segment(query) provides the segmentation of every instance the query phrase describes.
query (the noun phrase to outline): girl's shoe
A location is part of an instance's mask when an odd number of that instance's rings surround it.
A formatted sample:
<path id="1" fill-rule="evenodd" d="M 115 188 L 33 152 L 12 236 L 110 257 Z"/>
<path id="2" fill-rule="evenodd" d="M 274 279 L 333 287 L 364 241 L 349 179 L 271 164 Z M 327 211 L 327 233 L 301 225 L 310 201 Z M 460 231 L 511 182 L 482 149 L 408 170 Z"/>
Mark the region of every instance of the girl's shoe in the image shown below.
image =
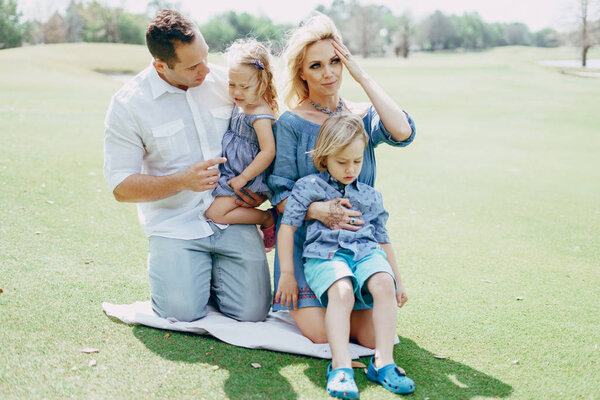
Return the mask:
<path id="1" fill-rule="evenodd" d="M 413 380 L 407 377 L 405 371 L 394 363 L 382 367 L 378 369 L 374 367 L 374 357 L 372 357 L 366 375 L 368 379 L 379 383 L 388 390 L 397 394 L 408 394 L 414 392 L 415 386 Z"/>
<path id="2" fill-rule="evenodd" d="M 359 399 L 359 393 L 354 378 L 354 372 L 352 368 L 339 368 L 331 371 L 331 363 L 330 363 L 327 370 L 327 391 L 330 396 L 345 399 Z"/>
<path id="3" fill-rule="evenodd" d="M 261 228 L 263 235 L 263 242 L 266 252 L 268 252 L 275 246 L 276 240 L 276 229 L 278 213 L 277 209 L 278 208 L 274 207 L 269 210 L 273 217 L 274 221 L 273 225 L 267 228 Z"/>

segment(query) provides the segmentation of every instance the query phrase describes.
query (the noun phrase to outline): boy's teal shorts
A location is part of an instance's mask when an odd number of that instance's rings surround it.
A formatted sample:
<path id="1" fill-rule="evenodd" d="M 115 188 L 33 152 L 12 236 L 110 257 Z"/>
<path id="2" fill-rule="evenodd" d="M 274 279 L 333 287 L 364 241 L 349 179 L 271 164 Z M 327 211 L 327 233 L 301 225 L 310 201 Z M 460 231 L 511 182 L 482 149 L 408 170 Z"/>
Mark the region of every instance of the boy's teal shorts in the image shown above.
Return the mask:
<path id="1" fill-rule="evenodd" d="M 368 309 L 373 307 L 373 299 L 366 284 L 367 280 L 373 275 L 380 272 L 385 272 L 391 275 L 396 285 L 393 272 L 387 260 L 385 252 L 380 249 L 375 249 L 366 256 L 359 260 L 353 261 L 354 254 L 351 250 L 341 249 L 334 254 L 333 259 L 327 259 L 307 258 L 304 265 L 304 271 L 309 286 L 320 301 L 323 307 L 327 307 L 328 302 L 327 291 L 332 284 L 340 279 L 347 277 L 352 281 L 356 300 L 355 299 L 354 309 Z"/>

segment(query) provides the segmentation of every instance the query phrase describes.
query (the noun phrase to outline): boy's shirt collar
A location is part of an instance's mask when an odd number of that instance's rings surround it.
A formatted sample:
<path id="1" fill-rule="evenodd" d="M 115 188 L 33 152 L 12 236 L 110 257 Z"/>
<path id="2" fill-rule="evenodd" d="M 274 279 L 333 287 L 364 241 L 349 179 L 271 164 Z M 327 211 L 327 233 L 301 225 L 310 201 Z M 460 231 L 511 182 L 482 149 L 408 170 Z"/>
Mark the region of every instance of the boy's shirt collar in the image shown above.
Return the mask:
<path id="1" fill-rule="evenodd" d="M 346 187 L 351 185 L 355 188 L 354 189 L 358 190 L 358 179 L 355 179 L 354 181 L 347 185 L 345 185 L 337 180 L 332 176 L 331 176 L 327 170 L 319 172 L 319 177 L 336 189 L 343 195 L 345 195 L 345 193 Z"/>

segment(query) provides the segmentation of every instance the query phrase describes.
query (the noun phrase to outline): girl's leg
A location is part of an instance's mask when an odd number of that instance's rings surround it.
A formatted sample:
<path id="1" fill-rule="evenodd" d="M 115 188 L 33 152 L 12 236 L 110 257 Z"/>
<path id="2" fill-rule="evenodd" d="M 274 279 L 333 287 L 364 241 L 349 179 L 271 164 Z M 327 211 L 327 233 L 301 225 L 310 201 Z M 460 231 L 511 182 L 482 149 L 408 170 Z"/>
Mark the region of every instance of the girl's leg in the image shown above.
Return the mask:
<path id="1" fill-rule="evenodd" d="M 375 328 L 375 367 L 379 368 L 386 365 L 394 362 L 393 355 L 394 335 L 396 334 L 397 314 L 397 306 L 396 302 L 394 281 L 391 275 L 384 272 L 380 272 L 373 275 L 368 279 L 367 284 L 368 289 L 373 298 L 373 324 Z"/>
<path id="2" fill-rule="evenodd" d="M 253 208 L 238 207 L 235 203 L 235 198 L 227 196 L 217 196 L 205 213 L 206 217 L 217 223 L 224 224 L 252 224 L 261 225 L 262 228 L 268 228 L 274 224 L 274 220 L 270 211 L 264 211 Z"/>
<path id="3" fill-rule="evenodd" d="M 351 368 L 351 364 L 352 360 L 349 351 L 350 317 L 355 300 L 352 282 L 349 278 L 342 278 L 331 285 L 327 292 L 328 298 L 328 302 L 325 319 L 325 324 L 328 342 L 330 346 L 332 354 L 332 369 L 343 368 Z"/>

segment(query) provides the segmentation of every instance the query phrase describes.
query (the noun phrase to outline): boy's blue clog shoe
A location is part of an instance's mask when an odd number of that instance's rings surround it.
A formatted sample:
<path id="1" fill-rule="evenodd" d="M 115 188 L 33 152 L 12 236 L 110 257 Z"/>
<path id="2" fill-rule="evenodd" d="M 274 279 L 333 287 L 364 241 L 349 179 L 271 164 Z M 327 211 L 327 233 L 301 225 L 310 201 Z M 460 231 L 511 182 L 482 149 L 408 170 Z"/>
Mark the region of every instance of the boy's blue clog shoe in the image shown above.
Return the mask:
<path id="1" fill-rule="evenodd" d="M 359 394 L 358 389 L 354 379 L 354 372 L 352 368 L 339 368 L 331 371 L 331 363 L 330 363 L 327 370 L 327 391 L 330 396 L 345 399 L 359 399 Z"/>
<path id="2" fill-rule="evenodd" d="M 372 357 L 366 375 L 368 379 L 379 383 L 388 390 L 397 394 L 408 394 L 414 392 L 415 386 L 413 380 L 407 377 L 405 371 L 394 363 L 386 365 L 378 369 L 374 365 L 374 357 Z"/>

